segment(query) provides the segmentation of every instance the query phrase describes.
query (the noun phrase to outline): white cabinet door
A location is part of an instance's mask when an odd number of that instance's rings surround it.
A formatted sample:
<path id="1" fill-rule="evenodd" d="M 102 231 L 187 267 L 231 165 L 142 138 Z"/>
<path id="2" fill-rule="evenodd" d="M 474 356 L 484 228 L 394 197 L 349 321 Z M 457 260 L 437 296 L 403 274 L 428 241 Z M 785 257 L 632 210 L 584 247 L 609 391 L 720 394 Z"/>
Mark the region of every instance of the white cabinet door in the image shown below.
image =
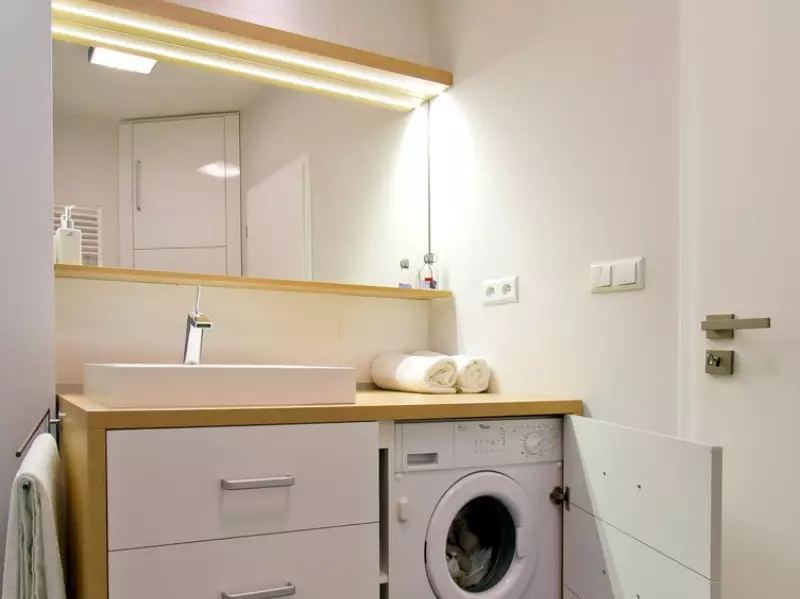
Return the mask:
<path id="1" fill-rule="evenodd" d="M 565 485 L 570 491 L 570 508 L 564 511 L 564 596 L 582 599 L 719 599 L 722 449 L 580 417 L 567 417 L 564 442 Z"/>
<path id="2" fill-rule="evenodd" d="M 133 124 L 133 177 L 134 181 L 133 232 L 134 249 L 226 247 L 226 180 L 224 176 L 225 152 L 225 116 L 174 120 L 137 123 Z"/>

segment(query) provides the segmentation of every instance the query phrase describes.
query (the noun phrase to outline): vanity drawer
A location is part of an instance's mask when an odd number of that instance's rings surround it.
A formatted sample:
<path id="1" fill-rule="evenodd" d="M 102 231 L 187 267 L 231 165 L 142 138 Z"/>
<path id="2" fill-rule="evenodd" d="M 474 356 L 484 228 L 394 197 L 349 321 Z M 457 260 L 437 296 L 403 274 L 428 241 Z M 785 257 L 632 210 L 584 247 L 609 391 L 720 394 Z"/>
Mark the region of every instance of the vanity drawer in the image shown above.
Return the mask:
<path id="1" fill-rule="evenodd" d="M 379 536 L 377 523 L 355 526 L 168 546 L 110 552 L 108 557 L 109 579 L 109 599 L 219 599 L 225 594 L 232 595 L 284 588 L 284 593 L 272 596 L 289 596 L 293 589 L 295 599 L 374 599 L 378 596 Z"/>
<path id="2" fill-rule="evenodd" d="M 108 549 L 116 550 L 374 522 L 378 522 L 378 425 L 374 422 L 356 423 L 109 431 L 107 437 Z"/>

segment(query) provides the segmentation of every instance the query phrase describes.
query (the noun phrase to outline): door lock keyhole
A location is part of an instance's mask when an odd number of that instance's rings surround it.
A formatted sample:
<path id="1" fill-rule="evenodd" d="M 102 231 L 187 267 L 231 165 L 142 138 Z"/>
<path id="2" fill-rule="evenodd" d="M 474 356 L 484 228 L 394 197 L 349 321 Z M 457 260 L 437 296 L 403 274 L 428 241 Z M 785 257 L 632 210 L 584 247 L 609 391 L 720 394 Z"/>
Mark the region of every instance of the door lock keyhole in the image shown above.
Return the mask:
<path id="1" fill-rule="evenodd" d="M 734 371 L 734 352 L 731 350 L 706 350 L 705 357 L 705 370 L 707 374 L 718 375 L 732 375 Z"/>

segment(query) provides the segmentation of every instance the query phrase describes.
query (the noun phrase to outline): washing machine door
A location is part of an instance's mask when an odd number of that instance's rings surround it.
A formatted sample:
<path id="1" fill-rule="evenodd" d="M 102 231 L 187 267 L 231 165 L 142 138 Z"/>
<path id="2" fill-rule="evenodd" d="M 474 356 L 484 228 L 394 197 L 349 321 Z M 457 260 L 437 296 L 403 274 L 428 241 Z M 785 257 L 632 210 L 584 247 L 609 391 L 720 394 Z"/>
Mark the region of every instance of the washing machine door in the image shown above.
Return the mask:
<path id="1" fill-rule="evenodd" d="M 433 591 L 439 599 L 467 599 L 479 594 L 482 599 L 520 599 L 530 582 L 535 570 L 537 554 L 534 540 L 531 503 L 525 491 L 511 478 L 494 471 L 481 471 L 466 476 L 459 480 L 444 494 L 434 511 L 427 529 L 425 553 L 427 574 Z"/>

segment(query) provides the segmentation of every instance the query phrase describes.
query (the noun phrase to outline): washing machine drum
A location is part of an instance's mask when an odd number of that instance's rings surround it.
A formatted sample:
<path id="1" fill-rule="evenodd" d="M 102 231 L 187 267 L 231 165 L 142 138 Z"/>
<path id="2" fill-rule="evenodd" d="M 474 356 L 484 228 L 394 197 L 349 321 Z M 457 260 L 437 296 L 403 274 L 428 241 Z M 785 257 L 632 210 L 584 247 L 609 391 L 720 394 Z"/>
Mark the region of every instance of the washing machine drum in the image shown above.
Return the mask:
<path id="1" fill-rule="evenodd" d="M 520 599 L 528 586 L 535 571 L 536 555 L 530 500 L 524 490 L 511 478 L 497 472 L 483 471 L 465 476 L 448 489 L 439 502 L 428 525 L 425 552 L 427 574 L 433 591 L 439 599 L 467 599 L 479 594 L 482 599 Z"/>

